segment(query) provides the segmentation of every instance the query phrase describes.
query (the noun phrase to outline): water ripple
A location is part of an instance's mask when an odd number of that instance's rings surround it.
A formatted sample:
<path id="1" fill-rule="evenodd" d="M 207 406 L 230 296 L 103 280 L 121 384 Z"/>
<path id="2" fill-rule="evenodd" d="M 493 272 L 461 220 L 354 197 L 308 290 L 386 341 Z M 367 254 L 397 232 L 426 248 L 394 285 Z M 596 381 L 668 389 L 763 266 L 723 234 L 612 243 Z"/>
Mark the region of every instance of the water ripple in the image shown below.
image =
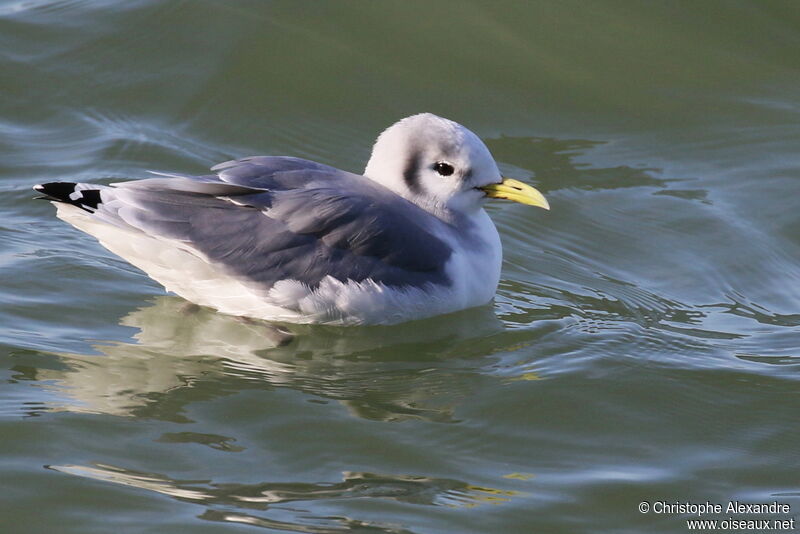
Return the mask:
<path id="1" fill-rule="evenodd" d="M 391 475 L 344 471 L 342 482 L 308 483 L 286 482 L 268 482 L 252 484 L 216 483 L 210 480 L 185 480 L 173 479 L 162 474 L 142 472 L 105 464 L 87 465 L 50 465 L 44 467 L 58 472 L 146 490 L 207 507 L 203 519 L 239 522 L 271 528 L 280 528 L 304 532 L 341 532 L 367 525 L 377 532 L 408 532 L 394 527 L 348 519 L 315 516 L 307 513 L 292 513 L 293 509 L 278 504 L 363 499 L 386 499 L 414 505 L 441 506 L 451 508 L 473 508 L 477 506 L 502 504 L 520 495 L 519 491 L 480 486 L 457 480 L 407 475 Z M 242 513 L 241 509 L 250 510 L 290 512 L 298 523 L 282 522 L 261 514 Z"/>

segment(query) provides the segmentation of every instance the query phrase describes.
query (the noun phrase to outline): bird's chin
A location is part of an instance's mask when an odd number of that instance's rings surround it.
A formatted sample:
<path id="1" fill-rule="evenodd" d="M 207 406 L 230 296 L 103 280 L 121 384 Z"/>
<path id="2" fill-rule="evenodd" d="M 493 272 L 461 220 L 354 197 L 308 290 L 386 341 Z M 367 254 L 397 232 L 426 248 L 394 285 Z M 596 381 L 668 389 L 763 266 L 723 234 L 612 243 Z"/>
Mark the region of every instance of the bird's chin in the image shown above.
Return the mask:
<path id="1" fill-rule="evenodd" d="M 475 187 L 468 193 L 473 197 L 482 205 L 491 198 L 486 194 L 486 192 L 480 187 Z"/>
<path id="2" fill-rule="evenodd" d="M 490 199 L 490 197 L 483 191 L 479 188 L 476 187 L 464 192 L 462 199 L 464 200 L 464 204 L 470 206 L 466 211 L 478 210 L 483 208 Z"/>

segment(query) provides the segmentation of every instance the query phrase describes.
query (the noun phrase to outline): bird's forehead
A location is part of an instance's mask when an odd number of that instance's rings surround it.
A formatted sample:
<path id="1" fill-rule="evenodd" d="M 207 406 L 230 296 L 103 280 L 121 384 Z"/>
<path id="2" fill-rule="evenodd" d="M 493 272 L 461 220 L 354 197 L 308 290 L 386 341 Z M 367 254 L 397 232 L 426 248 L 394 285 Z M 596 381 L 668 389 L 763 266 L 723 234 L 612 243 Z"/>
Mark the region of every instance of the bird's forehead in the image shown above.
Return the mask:
<path id="1" fill-rule="evenodd" d="M 376 143 L 380 159 L 396 158 L 406 163 L 406 169 L 410 168 L 412 161 L 415 170 L 437 161 L 443 160 L 465 168 L 483 168 L 492 169 L 494 162 L 489 150 L 476 134 L 456 122 L 428 113 L 424 113 L 402 119 L 383 132 Z"/>
<path id="2" fill-rule="evenodd" d="M 482 141 L 474 134 L 460 125 L 454 125 L 453 127 L 430 130 L 419 136 L 411 143 L 411 149 L 417 152 L 421 151 L 429 154 L 434 157 L 439 157 L 452 160 L 469 160 L 484 157 L 488 151 Z"/>

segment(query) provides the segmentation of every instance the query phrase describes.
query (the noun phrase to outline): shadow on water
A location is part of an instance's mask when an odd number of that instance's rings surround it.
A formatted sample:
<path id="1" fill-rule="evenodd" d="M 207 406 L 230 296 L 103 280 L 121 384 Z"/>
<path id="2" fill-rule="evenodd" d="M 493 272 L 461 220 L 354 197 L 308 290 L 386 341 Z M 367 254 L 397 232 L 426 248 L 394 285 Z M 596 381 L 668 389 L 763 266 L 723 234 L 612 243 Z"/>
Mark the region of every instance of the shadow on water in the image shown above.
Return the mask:
<path id="1" fill-rule="evenodd" d="M 474 341 L 502 333 L 502 325 L 489 306 L 424 321 L 386 327 L 343 328 L 295 325 L 278 327 L 268 323 L 223 315 L 188 303 L 177 297 L 156 297 L 154 305 L 129 313 L 120 323 L 137 329 L 134 342 L 94 343 L 93 347 L 101 355 L 58 353 L 57 365 L 15 366 L 16 380 L 32 380 L 63 398 L 52 405 L 50 410 L 139 416 L 175 421 L 188 421 L 182 410 L 187 404 L 252 388 L 291 388 L 323 400 L 337 400 L 354 416 L 373 420 L 398 421 L 413 418 L 445 422 L 454 422 L 453 408 L 479 378 L 486 361 L 471 361 L 484 354 Z"/>
<path id="2" fill-rule="evenodd" d="M 541 137 L 503 137 L 485 140 L 487 145 L 497 160 L 535 174 L 538 186 L 544 191 L 552 191 L 564 188 L 572 188 L 586 190 L 604 190 L 645 186 L 666 189 L 670 180 L 657 178 L 658 169 L 623 166 L 596 168 L 587 163 L 576 162 L 575 158 L 592 149 L 603 145 L 605 142 L 579 139 L 560 139 Z"/>

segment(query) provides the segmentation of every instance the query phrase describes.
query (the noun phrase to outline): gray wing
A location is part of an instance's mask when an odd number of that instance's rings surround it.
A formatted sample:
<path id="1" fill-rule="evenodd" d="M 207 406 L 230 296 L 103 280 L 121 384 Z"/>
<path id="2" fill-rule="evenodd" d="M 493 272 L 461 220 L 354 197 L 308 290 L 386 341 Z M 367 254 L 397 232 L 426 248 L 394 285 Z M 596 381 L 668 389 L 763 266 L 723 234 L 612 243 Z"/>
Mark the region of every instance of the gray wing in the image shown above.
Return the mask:
<path id="1" fill-rule="evenodd" d="M 445 223 L 378 184 L 364 177 L 298 158 L 276 157 L 254 157 L 223 163 L 211 169 L 218 174 L 200 177 L 181 175 L 121 183 L 102 192 L 102 203 L 95 214 L 113 223 L 132 226 L 150 235 L 182 241 L 228 272 L 266 288 L 283 279 L 299 280 L 314 289 L 327 274 L 341 281 L 370 279 L 391 286 L 415 286 L 450 283 L 443 267 L 453 251 L 448 244 L 434 235 L 433 230 Z"/>

